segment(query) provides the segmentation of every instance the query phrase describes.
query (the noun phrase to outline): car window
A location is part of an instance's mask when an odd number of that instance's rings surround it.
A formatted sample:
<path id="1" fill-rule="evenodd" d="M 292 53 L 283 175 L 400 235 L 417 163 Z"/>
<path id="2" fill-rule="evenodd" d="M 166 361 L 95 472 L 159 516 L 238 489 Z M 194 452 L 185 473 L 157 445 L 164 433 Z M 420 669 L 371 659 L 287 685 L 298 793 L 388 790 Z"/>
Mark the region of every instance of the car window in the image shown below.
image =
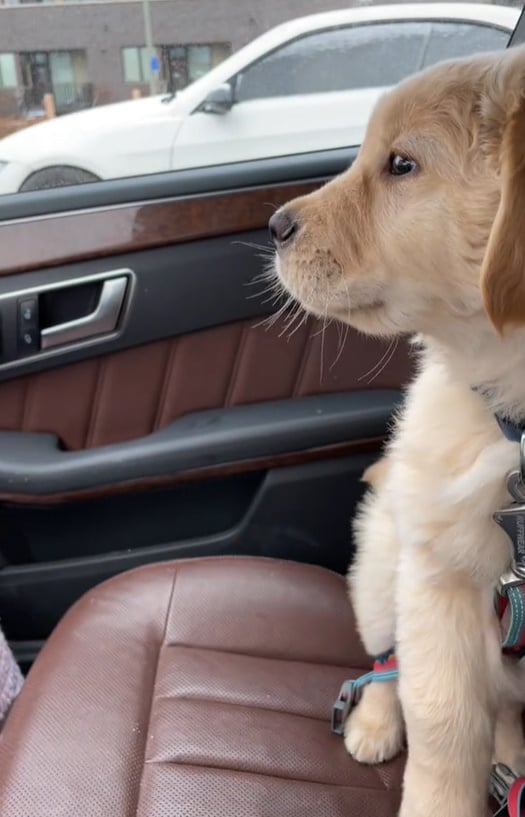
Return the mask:
<path id="1" fill-rule="evenodd" d="M 505 47 L 520 12 L 504 6 L 443 4 L 443 16 L 433 18 L 426 4 L 385 5 L 379 16 L 374 2 L 339 0 L 318 0 L 260 0 L 256 3 L 241 3 L 237 0 L 193 0 L 182 5 L 179 0 L 0 0 L 0 196 L 155 174 L 360 146 L 372 110 L 385 88 L 442 59 Z"/>
<path id="2" fill-rule="evenodd" d="M 418 69 L 431 31 L 430 24 L 425 22 L 394 22 L 334 29 L 303 37 L 280 49 L 252 66 L 240 76 L 237 98 L 242 101 L 275 96 L 284 96 L 386 86 L 397 82 Z"/>
<path id="3" fill-rule="evenodd" d="M 509 38 L 508 32 L 494 27 L 464 23 L 436 22 L 432 26 L 432 32 L 423 62 L 422 67 L 429 66 L 443 60 L 467 56 L 479 52 L 497 50 L 505 48 Z"/>

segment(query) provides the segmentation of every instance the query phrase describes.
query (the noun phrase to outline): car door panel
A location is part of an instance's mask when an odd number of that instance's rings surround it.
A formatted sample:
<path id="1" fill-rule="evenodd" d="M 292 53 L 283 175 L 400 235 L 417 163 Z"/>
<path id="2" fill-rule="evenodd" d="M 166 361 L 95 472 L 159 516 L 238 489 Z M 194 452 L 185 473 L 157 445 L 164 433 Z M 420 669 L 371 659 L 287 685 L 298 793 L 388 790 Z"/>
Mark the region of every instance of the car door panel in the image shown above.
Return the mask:
<path id="1" fill-rule="evenodd" d="M 356 450 L 345 457 L 295 465 L 242 476 L 178 486 L 176 490 L 141 493 L 91 501 L 85 523 L 79 524 L 79 513 L 84 509 L 77 502 L 53 508 L 34 508 L 5 506 L 0 515 L 4 530 L 17 545 L 15 553 L 24 555 L 22 563 L 9 562 L 0 572 L 0 592 L 2 619 L 16 655 L 30 662 L 61 616 L 82 593 L 115 574 L 151 562 L 193 557 L 231 554 L 279 557 L 325 565 L 340 572 L 345 570 L 350 560 L 349 515 L 361 495 L 360 475 L 376 453 Z M 126 535 L 133 526 L 142 544 L 131 549 Z M 178 517 L 178 538 L 173 539 L 174 520 Z M 61 542 L 61 552 L 57 555 L 57 542 Z"/>
<path id="2" fill-rule="evenodd" d="M 0 258 L 0 311 L 3 358 L 0 362 L 0 523 L 4 532 L 0 548 L 0 615 L 19 656 L 31 656 L 65 610 L 84 590 L 118 572 L 147 562 L 169 558 L 230 553 L 284 556 L 344 570 L 352 554 L 347 522 L 362 491 L 360 475 L 381 449 L 390 417 L 413 366 L 404 343 L 394 347 L 313 319 L 274 314 L 275 306 L 258 291 L 265 283 L 250 286 L 268 262 L 266 222 L 275 206 L 318 187 L 353 157 L 328 151 L 325 156 L 304 157 L 301 164 L 268 161 L 267 183 L 262 183 L 261 163 L 211 171 L 207 191 L 204 170 L 172 178 L 171 190 L 162 176 L 131 188 L 120 183 L 107 195 L 101 185 L 85 185 L 84 190 L 56 191 L 55 213 L 38 213 L 40 194 L 29 194 L 17 219 L 0 222 L 2 245 L 20 244 Z M 73 285 L 127 269 L 134 280 L 124 317 L 113 333 L 30 355 L 9 356 L 19 299 L 26 291 L 66 293 L 52 308 L 62 321 L 79 299 L 72 297 Z M 107 199 L 99 208 L 93 206 L 96 186 Z M 88 292 L 92 309 L 99 294 Z"/>
<path id="3" fill-rule="evenodd" d="M 100 445 L 81 451 L 69 452 L 55 434 L 0 431 L 0 498 L 22 501 L 44 499 L 55 501 L 77 496 L 112 493 L 130 485 L 135 488 L 159 479 L 176 481 L 203 471 L 216 470 L 248 464 L 251 468 L 297 452 L 315 451 L 337 445 L 342 442 L 383 441 L 386 423 L 398 397 L 397 392 L 385 390 L 370 394 L 366 391 L 346 394 L 325 395 L 297 400 L 265 401 L 255 405 L 201 412 L 192 412 L 147 436 L 111 445 Z"/>
<path id="4" fill-rule="evenodd" d="M 390 361 L 381 372 L 378 365 L 388 347 L 378 342 L 370 342 L 357 333 L 347 333 L 345 347 L 340 330 L 333 325 L 322 332 L 322 323 L 309 319 L 287 340 L 285 320 L 281 319 L 271 329 L 249 320 L 224 325 L 46 370 L 0 383 L 0 429 L 55 434 L 65 449 L 72 451 L 124 442 L 148 435 L 191 413 L 324 394 L 357 391 L 366 388 L 396 388 L 409 377 L 410 366 L 405 347 L 401 345 L 389 352 Z"/>

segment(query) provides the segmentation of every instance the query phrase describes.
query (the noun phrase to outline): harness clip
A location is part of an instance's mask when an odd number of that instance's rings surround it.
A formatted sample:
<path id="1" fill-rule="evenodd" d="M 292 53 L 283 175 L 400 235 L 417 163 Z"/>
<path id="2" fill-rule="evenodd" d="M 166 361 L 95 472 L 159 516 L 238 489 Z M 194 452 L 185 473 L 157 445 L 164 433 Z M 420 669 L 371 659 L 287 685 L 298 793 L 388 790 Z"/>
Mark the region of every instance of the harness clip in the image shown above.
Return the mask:
<path id="1" fill-rule="evenodd" d="M 331 730 L 334 734 L 340 735 L 344 734 L 344 724 L 352 708 L 358 704 L 363 692 L 364 687 L 371 682 L 384 682 L 394 680 L 398 677 L 397 662 L 394 649 L 391 649 L 376 657 L 372 670 L 355 679 L 345 681 L 340 690 L 339 695 L 332 709 Z"/>
<path id="2" fill-rule="evenodd" d="M 337 699 L 332 709 L 331 728 L 332 733 L 339 735 L 344 735 L 344 724 L 351 710 L 359 701 L 361 687 L 353 680 L 347 680 L 342 685 Z"/>
<path id="3" fill-rule="evenodd" d="M 492 817 L 521 817 L 522 813 L 522 807 L 525 802 L 524 794 L 525 790 L 525 779 L 517 776 L 514 771 L 504 764 L 498 763 L 492 767 L 489 779 L 489 794 L 496 804 L 496 810 L 492 813 Z"/>
<path id="4" fill-rule="evenodd" d="M 513 500 L 510 505 L 497 511 L 493 516 L 494 520 L 506 534 L 510 542 L 511 560 L 510 570 L 500 579 L 500 588 L 503 589 L 507 587 L 525 582 L 525 488 L 523 466 L 519 470 L 511 471 L 507 477 L 507 489 Z"/>
<path id="5" fill-rule="evenodd" d="M 510 768 L 504 764 L 499 763 L 492 766 L 489 781 L 489 792 L 490 796 L 496 803 L 496 810 L 493 812 L 492 817 L 500 817 L 500 815 L 507 815 L 507 805 L 510 788 L 517 778 Z"/>

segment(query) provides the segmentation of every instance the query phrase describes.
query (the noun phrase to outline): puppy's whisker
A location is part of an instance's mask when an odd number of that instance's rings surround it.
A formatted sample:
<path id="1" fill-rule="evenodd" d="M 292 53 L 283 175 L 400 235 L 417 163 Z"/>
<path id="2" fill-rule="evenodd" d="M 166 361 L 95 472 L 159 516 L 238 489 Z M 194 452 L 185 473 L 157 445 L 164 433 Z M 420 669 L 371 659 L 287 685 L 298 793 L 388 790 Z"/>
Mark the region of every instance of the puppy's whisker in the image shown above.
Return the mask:
<path id="1" fill-rule="evenodd" d="M 345 347 L 348 338 L 350 327 L 348 323 L 344 324 L 344 329 L 341 333 L 342 326 L 341 322 L 337 322 L 339 338 L 339 342 L 336 357 L 330 368 L 330 372 L 335 368 L 340 359 Z M 349 313 L 351 308 L 351 299 L 348 284 L 345 280 L 345 290 L 347 303 Z"/>
<path id="2" fill-rule="evenodd" d="M 281 283 L 275 277 L 271 279 L 265 275 L 260 275 L 257 279 L 247 283 L 247 285 L 256 285 L 262 288 L 257 291 L 246 296 L 247 300 L 262 298 L 262 304 L 270 302 L 277 303 L 284 295 L 284 291 Z M 263 299 L 267 294 L 270 297 Z"/>
<path id="3" fill-rule="evenodd" d="M 307 323 L 308 317 L 308 313 L 304 310 L 300 310 L 302 311 L 302 315 L 300 320 L 296 325 L 292 331 L 290 332 L 289 337 L 290 338 L 304 325 Z M 300 312 L 297 313 L 300 314 Z"/>
<path id="4" fill-rule="evenodd" d="M 268 317 L 267 322 L 269 327 L 273 326 L 273 325 L 279 321 L 290 307 L 291 303 L 288 299 L 283 305 L 270 316 Z"/>
<path id="5" fill-rule="evenodd" d="M 278 310 L 277 310 L 271 315 L 266 318 L 263 322 L 266 326 L 267 329 L 271 329 L 283 316 L 294 304 L 294 300 L 291 296 L 287 296 L 285 301 Z"/>
<path id="6" fill-rule="evenodd" d="M 246 300 L 261 299 L 261 304 L 272 303 L 276 303 L 281 296 L 281 292 L 276 292 L 271 288 L 267 288 L 256 293 L 252 293 L 246 296 Z M 268 296 L 270 297 L 263 297 Z"/>
<path id="7" fill-rule="evenodd" d="M 383 364 L 367 382 L 368 386 L 372 382 L 384 371 L 391 361 L 396 351 L 397 347 L 399 343 L 399 338 L 396 338 L 394 342 L 391 345 L 391 350 L 389 356 L 385 360 Z"/>
<path id="8" fill-rule="evenodd" d="M 281 292 L 277 292 L 270 295 L 262 300 L 261 304 L 265 305 L 266 304 L 271 304 L 275 307 L 282 301 L 283 295 Z"/>
<path id="9" fill-rule="evenodd" d="M 329 297 L 327 292 L 325 304 L 325 308 L 321 336 L 320 364 L 320 383 L 322 383 L 324 376 L 324 359 L 325 347 L 326 331 L 328 323 L 327 324 L 328 314 L 328 299 Z"/>
<path id="10" fill-rule="evenodd" d="M 258 244 L 258 243 L 239 240 L 231 241 L 232 246 L 242 246 L 250 249 L 254 249 L 263 251 L 267 255 L 274 255 L 275 251 L 271 243 L 263 244 Z"/>
<path id="11" fill-rule="evenodd" d="M 281 283 L 275 274 L 273 264 L 255 274 L 249 281 L 242 282 L 244 286 L 252 286 L 259 283 L 269 283 L 273 284 L 277 287 L 282 287 Z"/>
<path id="12" fill-rule="evenodd" d="M 346 324 L 340 335 L 337 353 L 335 359 L 330 367 L 331 372 L 337 365 L 340 359 L 345 347 L 348 337 L 350 326 Z"/>
<path id="13" fill-rule="evenodd" d="M 315 332 L 311 336 L 315 338 L 323 334 L 328 327 L 334 322 L 332 318 L 328 318 L 325 313 L 325 317 L 321 320 L 323 321 L 321 327 Z"/>
<path id="14" fill-rule="evenodd" d="M 358 377 L 358 382 L 361 382 L 366 379 L 376 371 L 376 369 L 380 368 L 384 361 L 390 353 L 392 346 L 396 343 L 393 338 L 389 343 L 387 347 L 377 362 L 368 370 L 365 373 Z"/>
<path id="15" fill-rule="evenodd" d="M 267 330 L 271 329 L 275 323 L 279 320 L 289 307 L 290 305 L 290 298 L 281 305 L 279 309 L 266 316 L 255 324 L 254 324 L 253 328 L 258 328 L 263 327 Z"/>
<path id="16" fill-rule="evenodd" d="M 257 281 L 251 282 L 251 285 L 255 285 L 263 287 L 259 294 L 264 295 L 268 293 L 268 292 L 281 293 L 283 292 L 282 288 L 277 281 L 270 281 L 267 279 L 262 279 Z M 250 296 L 253 297 L 253 292 Z"/>
<path id="17" fill-rule="evenodd" d="M 295 310 L 292 316 L 286 327 L 288 331 L 288 335 L 287 339 L 289 340 L 305 322 L 307 318 L 307 314 L 299 303 Z M 294 323 L 296 324 L 294 328 Z"/>

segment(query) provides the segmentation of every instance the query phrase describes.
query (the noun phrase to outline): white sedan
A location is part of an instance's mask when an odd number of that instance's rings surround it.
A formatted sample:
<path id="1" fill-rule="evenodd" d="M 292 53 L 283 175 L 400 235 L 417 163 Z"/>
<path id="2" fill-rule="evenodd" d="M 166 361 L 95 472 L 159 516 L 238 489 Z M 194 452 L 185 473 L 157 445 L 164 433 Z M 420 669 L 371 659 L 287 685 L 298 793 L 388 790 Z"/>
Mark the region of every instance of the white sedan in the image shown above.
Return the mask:
<path id="1" fill-rule="evenodd" d="M 248 44 L 197 81 L 175 95 L 162 95 L 99 107 L 40 123 L 0 140 L 0 190 L 1 194 L 107 179 L 359 145 L 371 111 L 379 95 L 392 84 L 426 66 L 445 58 L 504 48 L 517 21 L 519 10 L 505 6 L 445 3 L 424 3 L 357 8 L 311 15 L 278 26 Z"/>

